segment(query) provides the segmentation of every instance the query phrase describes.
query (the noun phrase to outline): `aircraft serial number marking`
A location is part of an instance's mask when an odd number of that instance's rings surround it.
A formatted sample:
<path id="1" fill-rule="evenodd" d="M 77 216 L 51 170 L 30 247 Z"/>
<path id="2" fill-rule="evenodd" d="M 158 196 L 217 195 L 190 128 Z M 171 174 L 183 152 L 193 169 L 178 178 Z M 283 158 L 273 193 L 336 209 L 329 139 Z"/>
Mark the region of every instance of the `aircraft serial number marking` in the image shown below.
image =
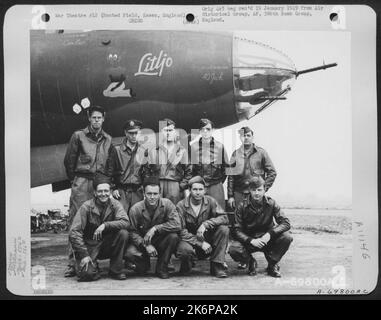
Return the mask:
<path id="1" fill-rule="evenodd" d="M 215 81 L 223 81 L 223 72 L 207 72 L 203 74 L 202 79 L 208 81 L 210 85 L 211 84 Z"/>

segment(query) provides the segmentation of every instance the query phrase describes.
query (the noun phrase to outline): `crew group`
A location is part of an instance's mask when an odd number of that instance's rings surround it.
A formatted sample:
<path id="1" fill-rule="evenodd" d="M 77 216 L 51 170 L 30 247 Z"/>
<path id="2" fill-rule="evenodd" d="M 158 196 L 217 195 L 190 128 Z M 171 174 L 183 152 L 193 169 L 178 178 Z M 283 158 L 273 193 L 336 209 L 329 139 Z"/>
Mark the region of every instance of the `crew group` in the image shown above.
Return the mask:
<path id="1" fill-rule="evenodd" d="M 201 137 L 190 146 L 190 153 L 178 142 L 175 122 L 165 118 L 165 126 L 161 131 L 163 138 L 159 145 L 149 150 L 137 141 L 143 122 L 128 119 L 124 127 L 125 139 L 119 144 L 113 146 L 111 137 L 102 128 L 106 113 L 102 107 L 94 106 L 88 110 L 89 126 L 73 133 L 68 146 L 64 161 L 67 174 L 72 184 L 69 213 L 69 262 L 65 277 L 77 276 L 79 281 L 93 281 L 100 278 L 97 260 L 110 259 L 109 276 L 122 281 L 127 278 L 125 270 L 129 268 L 142 275 L 149 271 L 151 257 L 157 257 L 155 275 L 164 279 L 170 277 L 169 268 L 173 254 L 181 261 L 178 274 L 189 274 L 197 259 L 210 259 L 210 274 L 221 279 L 228 276 L 225 256 L 227 251 L 240 268 L 246 268 L 249 275 L 256 275 L 257 263 L 252 253 L 261 250 L 268 262 L 267 272 L 270 276 L 281 277 L 278 262 L 287 251 L 292 241 L 289 220 L 276 202 L 265 194 L 276 178 L 276 171 L 266 151 L 253 143 L 253 131 L 248 127 L 244 127 L 239 131 L 242 144 L 228 160 L 223 144 L 213 138 L 213 122 L 208 119 L 201 119 L 199 128 Z M 223 184 L 228 177 L 228 206 L 234 210 L 234 223 L 231 229 L 232 241 L 229 246 L 229 220 L 226 214 Z"/>

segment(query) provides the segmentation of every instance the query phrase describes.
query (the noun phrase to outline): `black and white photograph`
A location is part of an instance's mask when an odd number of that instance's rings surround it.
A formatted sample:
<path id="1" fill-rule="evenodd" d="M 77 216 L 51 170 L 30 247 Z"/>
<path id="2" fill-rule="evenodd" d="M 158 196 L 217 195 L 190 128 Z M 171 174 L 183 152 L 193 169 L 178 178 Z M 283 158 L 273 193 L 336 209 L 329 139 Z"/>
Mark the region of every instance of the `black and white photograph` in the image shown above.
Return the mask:
<path id="1" fill-rule="evenodd" d="M 28 54 L 26 88 L 29 114 L 27 127 L 16 127 L 24 132 L 27 152 L 20 154 L 22 163 L 30 163 L 19 174 L 26 180 L 24 200 L 29 199 L 29 209 L 10 220 L 7 230 L 21 220 L 23 236 L 12 231 L 7 275 L 17 283 L 19 274 L 26 273 L 31 294 L 64 295 L 166 295 L 359 294 L 369 293 L 369 287 L 358 282 L 367 262 L 379 258 L 373 247 L 378 235 L 369 229 L 369 221 L 377 226 L 377 212 L 373 211 L 373 193 L 366 193 L 371 198 L 367 215 L 357 210 L 367 198 L 353 193 L 376 168 L 371 165 L 359 177 L 359 126 L 354 124 L 359 106 L 353 96 L 361 89 L 372 91 L 373 85 L 362 79 L 353 86 L 355 58 L 361 55 L 354 44 L 359 39 L 341 25 L 350 23 L 352 8 L 275 6 L 200 6 L 197 14 L 179 16 L 179 8 L 173 9 L 183 26 L 167 28 L 151 20 L 142 28 L 89 23 L 87 19 L 117 19 L 124 15 L 128 21 L 139 21 L 140 15 L 102 13 L 102 9 L 66 14 L 65 23 L 56 22 L 61 14 L 59 9 L 50 15 L 52 25 L 47 28 L 31 28 L 27 34 Z M 337 12 L 324 28 L 298 28 L 299 19 L 308 18 L 312 21 L 321 22 L 321 12 Z M 257 14 L 270 21 L 259 28 L 245 22 L 212 25 L 221 18 L 240 20 Z M 150 7 L 145 18 L 161 20 L 168 10 Z M 73 18 L 84 19 L 84 26 L 67 23 Z M 369 137 L 375 128 L 370 121 L 364 136 Z M 369 187 L 376 193 L 377 182 L 369 181 Z M 291 22 L 288 28 L 281 23 L 288 16 Z M 370 102 L 366 116 L 374 111 Z M 13 87 L 9 95 L 18 95 Z"/>

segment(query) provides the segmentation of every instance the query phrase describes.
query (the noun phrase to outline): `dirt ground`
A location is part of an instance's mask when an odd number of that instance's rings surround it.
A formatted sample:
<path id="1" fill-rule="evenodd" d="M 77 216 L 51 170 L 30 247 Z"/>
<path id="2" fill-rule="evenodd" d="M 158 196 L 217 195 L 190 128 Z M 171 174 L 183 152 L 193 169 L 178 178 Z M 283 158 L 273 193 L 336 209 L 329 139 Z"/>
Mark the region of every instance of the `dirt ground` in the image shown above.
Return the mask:
<path id="1" fill-rule="evenodd" d="M 67 233 L 41 233 L 32 235 L 32 266 L 45 266 L 47 276 L 46 280 L 47 290 L 51 290 L 55 294 L 63 294 L 70 293 L 75 295 L 88 294 L 100 294 L 99 290 L 105 290 L 105 294 L 148 295 L 171 294 L 181 295 L 220 294 L 268 294 L 276 292 L 281 293 L 316 293 L 319 288 L 325 292 L 332 287 L 332 283 L 338 283 L 337 275 L 338 269 L 345 278 L 346 288 L 352 288 L 352 241 L 350 216 L 334 213 L 322 214 L 299 212 L 288 212 L 293 225 L 292 232 L 294 240 L 289 250 L 280 263 L 282 276 L 281 280 L 268 277 L 265 271 L 267 264 L 262 253 L 255 253 L 259 268 L 258 276 L 252 277 L 246 275 L 246 270 L 237 270 L 237 264 L 227 255 L 229 278 L 223 279 L 214 278 L 209 275 L 209 261 L 198 261 L 190 276 L 181 277 L 174 273 L 170 279 L 164 280 L 154 277 L 153 272 L 155 263 L 151 263 L 151 271 L 146 277 L 139 277 L 132 272 L 128 270 L 128 279 L 124 281 L 111 280 L 107 276 L 108 260 L 100 262 L 103 276 L 99 281 L 89 283 L 77 282 L 75 278 L 64 278 L 63 274 L 66 266 Z M 177 271 L 179 267 L 178 259 L 172 259 Z"/>

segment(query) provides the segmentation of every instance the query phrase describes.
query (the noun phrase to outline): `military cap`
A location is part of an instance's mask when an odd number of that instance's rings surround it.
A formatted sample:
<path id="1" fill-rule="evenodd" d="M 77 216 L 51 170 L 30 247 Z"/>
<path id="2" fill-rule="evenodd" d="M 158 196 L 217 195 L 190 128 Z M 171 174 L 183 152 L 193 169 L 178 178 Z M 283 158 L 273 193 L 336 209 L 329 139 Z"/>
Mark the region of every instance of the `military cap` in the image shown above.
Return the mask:
<path id="1" fill-rule="evenodd" d="M 204 119 L 200 119 L 199 126 L 200 130 L 201 129 L 209 124 L 210 124 L 213 129 L 214 127 L 214 123 L 210 120 L 206 118 L 202 118 Z"/>
<path id="2" fill-rule="evenodd" d="M 204 185 L 205 186 L 206 184 L 204 179 L 200 176 L 195 176 L 191 178 L 188 183 L 190 189 L 194 183 L 200 183 Z"/>
<path id="3" fill-rule="evenodd" d="M 88 282 L 95 281 L 101 278 L 100 272 L 98 270 L 96 266 L 95 266 L 91 263 L 89 263 L 85 269 L 85 266 L 81 267 L 83 268 L 78 268 L 77 274 L 78 278 L 78 282 Z"/>
<path id="4" fill-rule="evenodd" d="M 110 185 L 111 184 L 110 177 L 107 176 L 101 173 L 96 173 L 94 177 L 93 184 L 94 190 L 96 190 L 98 185 L 106 183 Z"/>
<path id="5" fill-rule="evenodd" d="M 160 181 L 158 177 L 152 176 L 150 177 L 148 177 L 144 179 L 143 185 L 144 189 L 146 186 L 156 185 L 160 186 Z"/>
<path id="6" fill-rule="evenodd" d="M 172 120 L 167 118 L 164 119 L 160 121 L 163 122 L 166 128 L 167 127 L 171 125 L 174 125 L 172 126 L 176 127 L 176 123 Z"/>
<path id="7" fill-rule="evenodd" d="M 125 130 L 123 131 L 137 131 L 141 129 L 142 127 L 142 122 L 138 120 L 132 119 L 126 122 L 123 129 Z"/>
<path id="8" fill-rule="evenodd" d="M 100 112 L 103 116 L 105 115 L 105 111 L 103 107 L 95 105 L 93 106 L 92 106 L 88 109 L 87 113 L 90 118 L 93 113 L 94 112 Z"/>
<path id="9" fill-rule="evenodd" d="M 239 131 L 240 136 L 241 135 L 246 134 L 250 132 L 253 134 L 253 130 L 249 127 L 247 126 L 242 127 Z"/>

